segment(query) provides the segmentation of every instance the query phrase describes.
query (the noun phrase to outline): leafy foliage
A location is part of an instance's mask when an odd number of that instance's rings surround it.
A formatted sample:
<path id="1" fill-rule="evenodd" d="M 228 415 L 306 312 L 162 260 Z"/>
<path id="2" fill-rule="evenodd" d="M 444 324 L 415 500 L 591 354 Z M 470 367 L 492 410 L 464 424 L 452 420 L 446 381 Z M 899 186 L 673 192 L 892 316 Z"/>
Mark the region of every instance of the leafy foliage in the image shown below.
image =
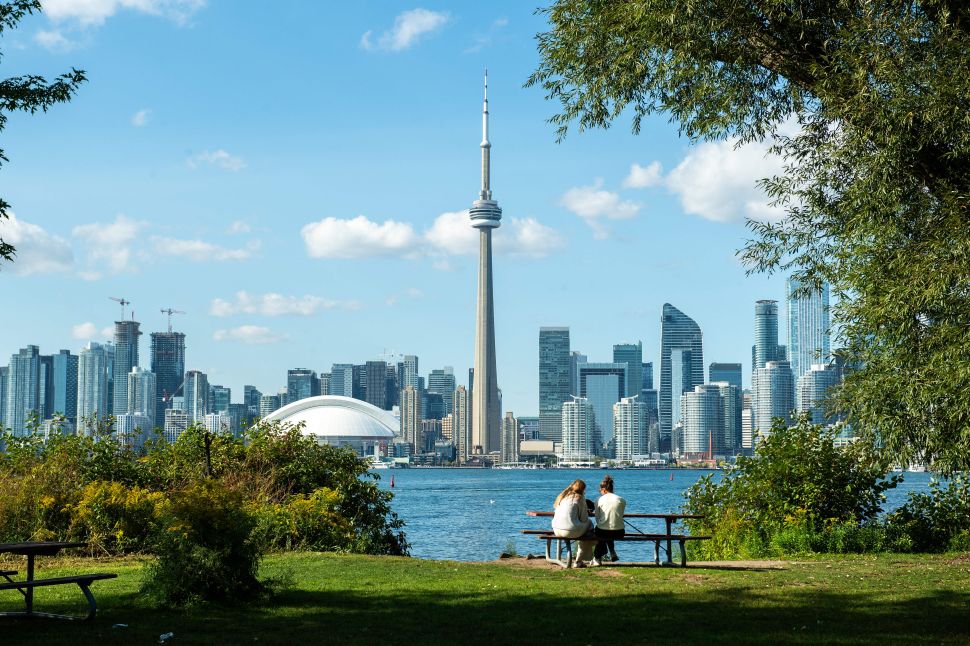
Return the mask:
<path id="1" fill-rule="evenodd" d="M 541 86 L 562 109 L 552 120 L 563 137 L 571 121 L 581 129 L 607 126 L 629 111 L 635 132 L 646 114 L 666 112 L 691 139 L 736 139 L 741 143 L 773 137 L 776 151 L 787 160 L 784 176 L 767 179 L 765 187 L 787 214 L 782 222 L 749 222 L 755 235 L 742 254 L 751 271 L 792 271 L 808 290 L 828 280 L 839 304 L 833 313 L 850 363 L 858 367 L 847 378 L 839 403 L 856 430 L 883 456 L 885 465 L 930 459 L 943 474 L 970 469 L 970 175 L 970 129 L 966 126 L 970 95 L 970 4 L 950 0 L 833 2 L 705 0 L 558 0 L 542 11 L 552 26 L 537 37 L 541 62 L 527 83 Z"/>
<path id="2" fill-rule="evenodd" d="M 86 79 L 85 72 L 73 68 L 69 73 L 62 74 L 50 82 L 38 75 L 26 75 L 4 79 L 0 83 L 0 132 L 4 128 L 10 112 L 25 112 L 33 114 L 39 111 L 46 111 L 56 104 L 70 101 L 79 87 Z M 11 0 L 0 3 L 0 35 L 7 31 L 14 29 L 23 18 L 42 9 L 40 0 Z M 14 260 L 15 248 L 9 243 L 0 238 L 0 262 Z M 0 198 L 0 221 L 9 218 L 9 204 Z M 0 165 L 9 160 L 0 148 Z"/>
<path id="3" fill-rule="evenodd" d="M 886 520 L 887 531 L 901 542 L 906 544 L 910 551 L 921 552 L 970 551 L 970 479 L 965 475 L 957 475 L 944 486 L 940 481 L 932 481 L 930 493 L 911 493 L 906 504 L 889 514 Z"/>
<path id="4" fill-rule="evenodd" d="M 729 470 L 718 483 L 711 474 L 703 477 L 685 493 L 687 513 L 703 515 L 703 519 L 686 521 L 692 533 L 713 536 L 703 547 L 711 557 L 722 558 L 759 556 L 775 552 L 824 551 L 853 551 L 867 545 L 881 545 L 881 537 L 868 534 L 865 527 L 874 525 L 881 510 L 884 491 L 897 485 L 898 477 L 885 478 L 883 469 L 866 460 L 860 445 L 838 446 L 834 443 L 835 431 L 811 423 L 806 414 L 791 428 L 778 418 L 769 435 L 757 445 L 755 457 L 740 457 L 735 468 Z"/>

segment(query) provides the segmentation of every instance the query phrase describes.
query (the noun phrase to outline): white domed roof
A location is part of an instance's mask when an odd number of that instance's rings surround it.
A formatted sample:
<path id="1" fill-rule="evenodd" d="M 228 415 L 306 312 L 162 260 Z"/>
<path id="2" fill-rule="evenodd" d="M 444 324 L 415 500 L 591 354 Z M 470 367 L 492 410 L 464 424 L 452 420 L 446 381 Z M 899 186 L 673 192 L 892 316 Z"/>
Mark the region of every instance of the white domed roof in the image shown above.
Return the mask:
<path id="1" fill-rule="evenodd" d="M 398 427 L 398 420 L 388 412 L 363 401 L 343 396 L 317 396 L 299 400 L 283 407 L 266 416 L 263 421 L 278 421 L 296 424 L 304 421 L 303 434 L 321 437 L 333 437 L 378 440 L 389 440 L 393 438 Z"/>

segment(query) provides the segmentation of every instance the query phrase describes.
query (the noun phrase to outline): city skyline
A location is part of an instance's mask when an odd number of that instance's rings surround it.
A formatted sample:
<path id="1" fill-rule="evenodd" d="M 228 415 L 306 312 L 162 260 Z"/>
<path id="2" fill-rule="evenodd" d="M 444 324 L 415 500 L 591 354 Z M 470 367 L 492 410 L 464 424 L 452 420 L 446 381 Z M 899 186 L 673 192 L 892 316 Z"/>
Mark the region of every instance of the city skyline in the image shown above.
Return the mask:
<path id="1" fill-rule="evenodd" d="M 493 179 L 511 210 L 495 240 L 497 366 L 504 410 L 535 413 L 537 398 L 535 328 L 569 324 L 573 343 L 595 362 L 609 362 L 612 344 L 643 341 L 643 357 L 659 365 L 659 321 L 662 302 L 676 303 L 704 328 L 707 359 L 749 364 L 739 340 L 750 325 L 745 304 L 757 298 L 784 299 L 783 280 L 748 276 L 733 255 L 747 237 L 741 219 L 767 210 L 753 182 L 772 167 L 757 150 L 710 144 L 690 147 L 663 118 L 648 119 L 639 138 L 621 126 L 606 132 L 573 133 L 558 145 L 541 92 L 520 87 L 534 65 L 534 36 L 543 20 L 518 2 L 430 11 L 441 20 L 410 40 L 394 41 L 397 19 L 406 21 L 411 5 L 386 3 L 359 8 L 301 7 L 283 16 L 255 14 L 254 5 L 200 5 L 185 19 L 115 8 L 91 21 L 83 6 L 26 20 L 4 64 L 47 73 L 74 64 L 92 77 L 71 104 L 55 107 L 41 123 L 15 114 L 4 131 L 11 163 L 3 167 L 16 219 L 2 226 L 22 254 L 0 272 L 10 302 L 31 303 L 2 324 L 0 356 L 8 357 L 28 343 L 77 352 L 116 320 L 108 295 L 132 299 L 143 335 L 166 330 L 163 308 L 183 309 L 175 327 L 187 337 L 186 365 L 239 392 L 247 382 L 273 393 L 284 370 L 302 365 L 319 371 L 337 362 L 378 358 L 386 351 L 417 354 L 430 366 L 452 365 L 463 375 L 473 362 L 474 332 L 463 322 L 474 309 L 475 242 L 465 209 L 475 162 L 463 144 L 473 132 L 467 116 L 480 99 L 479 72 L 487 64 L 502 117 L 491 125 L 505 142 Z M 256 60 L 232 41 L 213 56 L 211 40 L 230 25 L 242 42 L 267 30 L 279 32 Z M 250 60 L 246 73 L 275 79 L 264 97 L 240 97 L 238 88 L 248 86 L 228 61 Z M 283 104 L 272 95 L 285 84 L 310 77 L 300 101 Z M 618 277 L 633 268 L 642 276 L 636 300 Z M 351 88 L 353 98 L 336 100 L 338 88 Z M 40 34 L 63 36 L 60 48 Z M 206 98 L 187 111 L 189 96 Z M 731 167 L 730 179 L 713 170 Z M 722 194 L 699 191 L 716 185 Z"/>

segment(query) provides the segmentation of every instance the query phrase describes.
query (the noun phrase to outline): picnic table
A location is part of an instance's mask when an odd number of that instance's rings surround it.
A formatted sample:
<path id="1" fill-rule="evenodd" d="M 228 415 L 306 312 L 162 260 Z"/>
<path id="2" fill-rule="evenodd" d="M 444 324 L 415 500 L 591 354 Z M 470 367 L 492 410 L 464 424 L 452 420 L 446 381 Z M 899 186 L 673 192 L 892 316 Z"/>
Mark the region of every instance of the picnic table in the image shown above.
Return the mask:
<path id="1" fill-rule="evenodd" d="M 620 541 L 649 541 L 655 543 L 655 551 L 654 562 L 658 565 L 674 566 L 672 558 L 672 543 L 676 541 L 680 548 L 682 568 L 686 566 L 686 557 L 685 542 L 695 540 L 710 540 L 709 536 L 692 536 L 685 534 L 672 534 L 673 525 L 681 520 L 688 519 L 703 519 L 704 515 L 672 513 L 624 513 L 624 519 L 662 519 L 665 524 L 665 532 L 661 534 L 650 534 L 640 531 L 626 534 Z M 546 540 L 546 559 L 568 567 L 572 561 L 571 541 L 580 539 L 568 539 L 556 537 L 551 530 L 523 530 L 523 534 L 535 534 L 542 540 Z M 525 515 L 533 517 L 554 517 L 554 511 L 527 511 Z M 558 540 L 560 545 L 556 559 L 551 557 L 551 540 Z M 660 560 L 660 543 L 665 543 L 666 560 L 663 564 Z M 562 543 L 565 543 L 568 556 L 566 563 L 562 561 Z M 595 534 L 587 537 L 582 537 L 583 540 L 596 540 Z"/>
<path id="2" fill-rule="evenodd" d="M 90 585 L 97 580 L 116 578 L 116 574 L 105 573 L 89 574 L 43 579 L 34 579 L 36 556 L 54 556 L 63 549 L 70 548 L 85 547 L 87 543 L 79 542 L 40 541 L 0 544 L 0 554 L 8 553 L 27 557 L 27 569 L 25 578 L 21 580 L 11 578 L 19 574 L 14 570 L 0 570 L 0 576 L 7 582 L 0 582 L 0 591 L 15 589 L 21 593 L 25 600 L 25 612 L 1 612 L 0 617 L 41 617 L 71 620 L 84 619 L 92 619 L 96 614 L 97 608 L 95 599 L 90 590 Z M 34 610 L 34 589 L 40 587 L 77 584 L 87 600 L 89 608 L 87 616 L 77 616 L 38 612 Z"/>

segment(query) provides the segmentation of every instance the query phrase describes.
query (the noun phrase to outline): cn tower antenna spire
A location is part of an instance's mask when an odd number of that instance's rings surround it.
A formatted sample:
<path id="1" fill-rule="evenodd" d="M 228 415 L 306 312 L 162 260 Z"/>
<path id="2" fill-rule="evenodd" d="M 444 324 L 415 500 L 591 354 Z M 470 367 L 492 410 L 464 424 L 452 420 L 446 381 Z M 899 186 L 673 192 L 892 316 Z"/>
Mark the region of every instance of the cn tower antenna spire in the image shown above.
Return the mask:
<path id="1" fill-rule="evenodd" d="M 489 117 L 487 93 L 487 67 L 484 74 L 483 113 L 482 120 L 483 136 L 481 144 L 482 152 L 482 185 L 480 195 L 480 199 L 485 200 L 491 200 L 492 198 L 490 187 L 490 149 L 491 145 L 489 139 Z"/>

